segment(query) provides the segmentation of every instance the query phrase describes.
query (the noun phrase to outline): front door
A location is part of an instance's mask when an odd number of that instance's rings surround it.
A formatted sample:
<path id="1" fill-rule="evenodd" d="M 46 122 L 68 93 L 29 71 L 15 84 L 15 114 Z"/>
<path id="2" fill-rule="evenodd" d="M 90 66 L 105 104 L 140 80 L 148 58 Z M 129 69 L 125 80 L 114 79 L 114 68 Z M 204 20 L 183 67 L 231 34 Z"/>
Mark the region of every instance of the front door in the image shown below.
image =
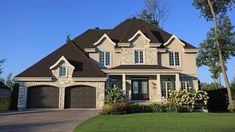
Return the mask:
<path id="1" fill-rule="evenodd" d="M 149 93 L 148 82 L 148 78 L 136 78 L 132 79 L 132 100 L 148 100 L 149 98 Z"/>

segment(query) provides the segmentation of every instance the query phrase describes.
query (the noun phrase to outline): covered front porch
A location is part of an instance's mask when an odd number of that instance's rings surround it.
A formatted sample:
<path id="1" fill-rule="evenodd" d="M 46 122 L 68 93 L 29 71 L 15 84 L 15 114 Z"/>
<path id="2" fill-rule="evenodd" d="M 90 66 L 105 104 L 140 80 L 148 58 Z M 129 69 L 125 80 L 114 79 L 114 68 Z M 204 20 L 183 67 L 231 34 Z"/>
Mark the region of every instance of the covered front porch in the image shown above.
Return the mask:
<path id="1" fill-rule="evenodd" d="M 166 71 L 157 72 L 155 71 L 150 71 L 146 70 L 142 72 L 138 71 L 132 71 L 130 70 L 125 72 L 119 73 L 110 71 L 108 74 L 108 80 L 106 84 L 106 88 L 110 88 L 117 87 L 122 89 L 123 93 L 128 101 L 137 102 L 163 102 L 168 96 L 169 95 L 168 91 L 171 90 L 179 90 L 181 87 L 180 75 L 179 71 L 170 71 L 172 72 Z"/>

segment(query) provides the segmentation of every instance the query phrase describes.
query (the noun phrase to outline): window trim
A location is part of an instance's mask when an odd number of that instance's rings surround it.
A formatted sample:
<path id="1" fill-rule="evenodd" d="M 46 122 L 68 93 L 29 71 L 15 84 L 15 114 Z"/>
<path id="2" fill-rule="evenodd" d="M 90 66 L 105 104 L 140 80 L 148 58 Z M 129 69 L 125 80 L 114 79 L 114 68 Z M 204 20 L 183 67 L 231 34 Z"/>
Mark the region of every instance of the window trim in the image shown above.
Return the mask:
<path id="1" fill-rule="evenodd" d="M 168 54 L 168 65 L 171 67 L 181 67 L 181 53 L 178 51 L 169 51 Z M 170 53 L 173 53 L 173 63 L 175 64 L 171 65 L 170 64 Z M 176 65 L 176 59 L 175 54 L 178 53 L 179 57 L 179 65 Z"/>
<path id="2" fill-rule="evenodd" d="M 145 50 L 143 49 L 134 49 L 133 56 L 133 64 L 140 64 L 145 64 Z M 140 51 L 142 51 L 143 55 L 143 63 L 140 63 Z M 138 62 L 136 63 L 135 60 L 135 54 L 136 50 L 138 54 Z"/>

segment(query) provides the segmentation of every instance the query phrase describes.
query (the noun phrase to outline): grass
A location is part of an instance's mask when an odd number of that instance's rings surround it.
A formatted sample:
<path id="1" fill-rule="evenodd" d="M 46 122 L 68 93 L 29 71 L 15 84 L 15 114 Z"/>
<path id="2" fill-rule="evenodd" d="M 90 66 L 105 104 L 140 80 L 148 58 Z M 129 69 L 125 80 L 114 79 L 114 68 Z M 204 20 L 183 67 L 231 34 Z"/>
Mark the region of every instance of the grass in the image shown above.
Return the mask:
<path id="1" fill-rule="evenodd" d="M 235 114 L 231 113 L 139 113 L 141 114 L 118 115 L 100 115 L 90 119 L 78 125 L 74 130 L 74 132 L 143 132 L 141 131 L 148 132 L 183 132 L 181 131 L 190 132 L 235 132 Z"/>

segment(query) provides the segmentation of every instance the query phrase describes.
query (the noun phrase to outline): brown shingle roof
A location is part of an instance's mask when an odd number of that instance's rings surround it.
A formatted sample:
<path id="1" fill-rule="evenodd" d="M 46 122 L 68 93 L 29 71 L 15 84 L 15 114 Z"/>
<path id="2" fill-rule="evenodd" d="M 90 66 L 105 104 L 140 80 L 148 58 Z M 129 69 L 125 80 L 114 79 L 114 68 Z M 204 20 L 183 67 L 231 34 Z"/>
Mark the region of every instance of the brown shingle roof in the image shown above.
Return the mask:
<path id="1" fill-rule="evenodd" d="M 173 69 L 171 68 L 166 67 L 159 65 L 121 65 L 117 66 L 109 69 Z"/>
<path id="2" fill-rule="evenodd" d="M 50 66 L 51 66 L 58 61 L 61 56 L 64 56 L 75 68 L 75 69 L 73 73 L 73 77 L 105 77 L 105 75 L 84 53 L 74 44 L 75 43 L 69 42 L 56 50 L 38 62 L 32 66 L 16 76 L 17 77 L 51 77 L 52 75 L 50 68 Z"/>
<path id="3" fill-rule="evenodd" d="M 169 33 L 159 28 L 154 25 L 147 22 L 143 20 L 137 19 L 128 19 L 126 20 L 114 28 L 112 29 L 90 29 L 85 32 L 79 36 L 74 39 L 74 41 L 82 48 L 80 49 L 89 48 L 94 48 L 94 46 L 93 44 L 97 41 L 98 41 L 101 36 L 106 33 L 116 44 L 119 43 L 126 43 L 130 42 L 127 40 L 130 38 L 139 30 L 145 34 L 145 36 L 149 38 L 151 43 L 163 43 L 167 42 L 172 35 L 172 34 Z M 182 40 L 182 42 L 186 44 L 185 48 L 197 48 Z"/>

